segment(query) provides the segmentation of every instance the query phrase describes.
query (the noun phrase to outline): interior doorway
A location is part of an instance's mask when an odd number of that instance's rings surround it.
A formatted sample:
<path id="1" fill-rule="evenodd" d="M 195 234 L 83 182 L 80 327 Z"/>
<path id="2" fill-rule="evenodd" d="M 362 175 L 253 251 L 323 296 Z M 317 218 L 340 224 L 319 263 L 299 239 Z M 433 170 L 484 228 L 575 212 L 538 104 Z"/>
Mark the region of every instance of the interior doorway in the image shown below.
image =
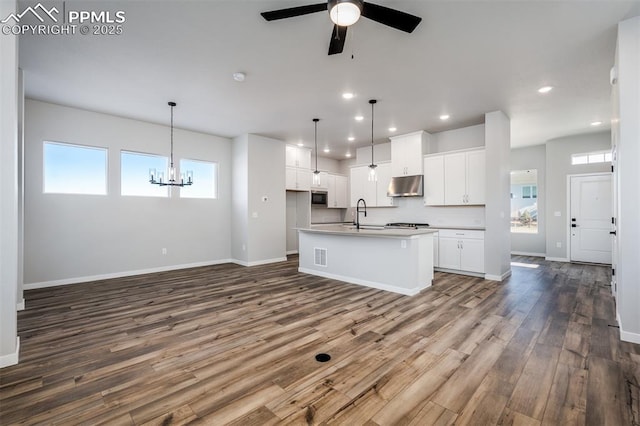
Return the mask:
<path id="1" fill-rule="evenodd" d="M 569 194 L 570 216 L 570 261 L 607 264 L 612 264 L 612 245 L 610 233 L 611 229 L 612 207 L 612 177 L 610 173 L 601 173 L 599 174 L 570 176 L 570 189 Z"/>

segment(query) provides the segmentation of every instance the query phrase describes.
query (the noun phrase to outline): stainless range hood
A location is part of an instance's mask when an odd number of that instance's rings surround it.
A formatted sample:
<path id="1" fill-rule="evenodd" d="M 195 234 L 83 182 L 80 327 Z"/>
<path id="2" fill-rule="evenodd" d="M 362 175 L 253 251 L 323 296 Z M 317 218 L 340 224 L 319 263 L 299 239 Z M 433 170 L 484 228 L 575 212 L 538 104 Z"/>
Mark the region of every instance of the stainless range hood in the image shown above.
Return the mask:
<path id="1" fill-rule="evenodd" d="M 423 196 L 423 175 L 415 175 L 411 176 L 392 177 L 388 188 L 387 195 L 390 197 L 414 197 Z"/>

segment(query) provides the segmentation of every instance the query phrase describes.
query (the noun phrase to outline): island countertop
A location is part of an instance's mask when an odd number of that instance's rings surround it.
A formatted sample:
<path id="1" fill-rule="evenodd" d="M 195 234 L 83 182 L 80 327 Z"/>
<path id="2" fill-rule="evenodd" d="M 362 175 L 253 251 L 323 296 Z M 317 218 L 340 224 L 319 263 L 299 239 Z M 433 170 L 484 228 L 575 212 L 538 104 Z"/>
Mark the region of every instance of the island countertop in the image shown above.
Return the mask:
<path id="1" fill-rule="evenodd" d="M 324 234 L 328 234 L 348 236 L 387 238 L 398 238 L 405 239 L 416 238 L 421 235 L 438 233 L 437 229 L 422 228 L 418 229 L 412 228 L 402 228 L 402 229 L 373 226 L 361 225 L 361 230 L 352 225 L 333 225 L 317 226 L 310 228 L 298 228 L 299 232 L 304 232 Z"/>

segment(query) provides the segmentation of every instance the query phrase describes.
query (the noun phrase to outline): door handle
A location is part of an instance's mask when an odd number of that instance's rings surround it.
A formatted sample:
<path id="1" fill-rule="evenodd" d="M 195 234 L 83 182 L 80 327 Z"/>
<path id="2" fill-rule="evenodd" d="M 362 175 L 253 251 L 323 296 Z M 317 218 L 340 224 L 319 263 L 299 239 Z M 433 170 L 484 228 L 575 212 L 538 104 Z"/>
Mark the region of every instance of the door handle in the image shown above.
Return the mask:
<path id="1" fill-rule="evenodd" d="M 574 228 L 578 226 L 577 224 L 573 223 L 572 222 L 571 227 L 573 227 Z"/>
<path id="2" fill-rule="evenodd" d="M 610 231 L 609 234 L 612 235 L 617 235 L 616 231 Z"/>

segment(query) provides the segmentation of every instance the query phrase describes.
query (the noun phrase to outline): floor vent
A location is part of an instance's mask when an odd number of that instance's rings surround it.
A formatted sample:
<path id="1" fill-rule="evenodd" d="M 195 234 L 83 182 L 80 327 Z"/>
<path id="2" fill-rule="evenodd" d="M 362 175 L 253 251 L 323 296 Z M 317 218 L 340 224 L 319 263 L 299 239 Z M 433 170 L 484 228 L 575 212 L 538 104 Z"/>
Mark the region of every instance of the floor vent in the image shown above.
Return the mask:
<path id="1" fill-rule="evenodd" d="M 327 249 L 323 248 L 314 248 L 314 265 L 317 266 L 321 266 L 326 267 L 327 265 Z"/>
<path id="2" fill-rule="evenodd" d="M 328 354 L 324 353 L 320 353 L 315 356 L 316 361 L 324 363 L 324 362 L 328 362 L 331 358 L 332 357 Z"/>

